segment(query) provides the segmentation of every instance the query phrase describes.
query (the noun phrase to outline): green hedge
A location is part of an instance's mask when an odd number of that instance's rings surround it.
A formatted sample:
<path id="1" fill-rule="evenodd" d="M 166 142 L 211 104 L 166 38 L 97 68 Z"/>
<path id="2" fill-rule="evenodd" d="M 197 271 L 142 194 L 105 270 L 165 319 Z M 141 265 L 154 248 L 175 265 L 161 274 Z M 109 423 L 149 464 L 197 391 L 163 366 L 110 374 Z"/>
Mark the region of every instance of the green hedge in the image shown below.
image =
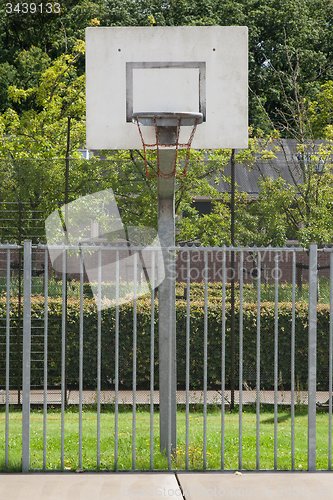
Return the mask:
<path id="1" fill-rule="evenodd" d="M 141 299 L 137 305 L 137 388 L 149 390 L 150 381 L 151 308 L 149 299 Z M 204 301 L 195 299 L 191 301 L 190 320 L 190 385 L 193 390 L 203 388 Z M 221 382 L 221 345 L 222 315 L 220 299 L 212 297 L 208 305 L 208 389 L 219 389 Z M 97 311 L 93 300 L 84 299 L 84 344 L 83 348 L 84 364 L 84 389 L 95 389 L 97 368 Z M 59 385 L 61 378 L 61 335 L 62 305 L 61 298 L 49 299 L 48 324 L 48 379 L 50 387 Z M 120 306 L 119 347 L 120 388 L 132 389 L 133 343 L 133 302 Z M 274 381 L 274 303 L 264 302 L 261 306 L 261 356 L 260 363 L 262 388 L 272 389 Z M 115 307 L 101 312 L 102 327 L 101 335 L 102 389 L 114 388 L 115 353 Z M 80 305 L 78 300 L 70 299 L 68 305 L 66 364 L 68 388 L 77 388 L 79 373 L 79 327 Z M 243 378 L 251 388 L 255 386 L 256 372 L 257 304 L 244 304 L 243 359 Z M 280 389 L 290 389 L 291 343 L 291 303 L 279 303 L 278 351 L 279 361 L 278 368 Z M 36 295 L 32 300 L 32 363 L 31 381 L 34 386 L 41 386 L 43 378 L 43 354 L 44 298 Z M 301 389 L 306 389 L 307 378 L 308 307 L 306 303 L 296 303 L 295 373 Z M 328 389 L 328 366 L 329 306 L 318 305 L 318 329 L 317 370 L 318 390 Z M 177 300 L 177 376 L 179 389 L 185 388 L 186 318 L 186 301 Z M 17 387 L 19 356 L 18 347 L 17 300 L 13 298 L 11 302 L 11 342 L 10 373 L 11 387 Z M 0 300 L 0 387 L 5 388 L 5 301 L 3 296 Z M 231 351 L 230 332 L 230 304 L 226 304 L 226 387 L 230 388 Z M 155 304 L 155 386 L 158 387 L 158 300 Z M 238 381 L 239 321 L 239 304 L 236 304 L 236 351 L 235 376 Z"/>

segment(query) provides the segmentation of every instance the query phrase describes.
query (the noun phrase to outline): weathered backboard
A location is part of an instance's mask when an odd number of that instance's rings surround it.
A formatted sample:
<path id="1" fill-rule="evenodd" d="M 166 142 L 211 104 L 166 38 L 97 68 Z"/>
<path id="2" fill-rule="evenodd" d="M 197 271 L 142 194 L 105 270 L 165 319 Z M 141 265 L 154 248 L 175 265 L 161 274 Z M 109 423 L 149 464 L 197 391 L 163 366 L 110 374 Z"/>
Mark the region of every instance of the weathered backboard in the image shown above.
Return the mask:
<path id="1" fill-rule="evenodd" d="M 132 121 L 132 112 L 199 112 L 203 114 L 203 123 L 198 125 L 192 144 L 193 149 L 246 148 L 248 139 L 248 48 L 246 27 L 215 27 L 99 27 L 86 29 L 86 91 L 87 149 L 142 149 L 141 141 L 137 127 Z M 186 127 L 180 132 L 187 138 L 189 132 Z M 154 143 L 154 130 L 151 126 L 151 136 Z"/>

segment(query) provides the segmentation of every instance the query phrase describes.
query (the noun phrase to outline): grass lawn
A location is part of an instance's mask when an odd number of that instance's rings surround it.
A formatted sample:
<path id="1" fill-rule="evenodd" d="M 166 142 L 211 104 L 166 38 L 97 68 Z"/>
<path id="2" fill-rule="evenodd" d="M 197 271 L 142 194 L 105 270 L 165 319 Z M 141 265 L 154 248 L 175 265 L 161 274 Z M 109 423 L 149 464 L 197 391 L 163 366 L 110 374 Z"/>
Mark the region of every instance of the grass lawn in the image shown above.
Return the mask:
<path id="1" fill-rule="evenodd" d="M 75 406 L 67 410 L 65 416 L 65 467 L 76 470 L 79 465 L 79 414 Z M 207 421 L 207 469 L 219 469 L 221 465 L 221 412 L 217 408 L 208 410 Z M 96 469 L 97 439 L 97 412 L 87 407 L 83 413 L 83 440 L 82 449 L 84 469 Z M 50 408 L 47 417 L 47 469 L 61 469 L 61 412 Z M 137 410 L 136 419 L 136 469 L 149 470 L 150 458 L 150 416 L 149 411 Z M 260 469 L 274 469 L 274 413 L 263 410 L 260 416 Z M 113 410 L 101 412 L 100 469 L 114 469 L 114 438 L 115 416 Z M 119 409 L 119 428 L 118 469 L 132 469 L 132 411 L 124 409 Z M 203 469 L 203 419 L 202 410 L 190 412 L 189 445 L 189 469 Z M 243 453 L 242 469 L 256 469 L 256 415 L 253 409 L 247 407 L 243 413 Z M 238 469 L 239 442 L 238 437 L 239 420 L 238 413 L 225 412 L 225 469 Z M 291 469 L 291 417 L 290 410 L 280 410 L 278 414 L 278 469 Z M 22 438 L 22 412 L 12 410 L 9 415 L 9 470 L 20 470 Z M 295 469 L 307 469 L 307 408 L 297 408 L 295 412 Z M 41 410 L 32 410 L 30 438 L 31 469 L 43 469 L 43 414 Z M 328 412 L 317 413 L 317 469 L 328 469 Z M 176 458 L 172 462 L 172 468 L 185 469 L 185 431 L 186 413 L 178 410 L 177 417 L 177 436 L 178 446 Z M 167 469 L 167 461 L 164 455 L 159 452 L 159 414 L 154 412 L 154 469 Z M 0 469 L 5 470 L 5 412 L 0 412 Z"/>

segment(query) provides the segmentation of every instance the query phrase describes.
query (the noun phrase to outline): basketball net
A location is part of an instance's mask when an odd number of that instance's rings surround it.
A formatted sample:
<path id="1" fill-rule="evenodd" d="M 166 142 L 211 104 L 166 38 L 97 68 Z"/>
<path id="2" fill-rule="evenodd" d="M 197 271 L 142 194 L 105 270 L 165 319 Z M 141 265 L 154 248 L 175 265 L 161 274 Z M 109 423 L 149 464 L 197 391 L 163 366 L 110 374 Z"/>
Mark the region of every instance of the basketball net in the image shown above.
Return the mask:
<path id="1" fill-rule="evenodd" d="M 179 176 L 186 176 L 187 169 L 189 161 L 190 150 L 193 138 L 198 124 L 203 122 L 203 118 L 201 113 L 169 113 L 133 113 L 133 122 L 137 124 L 143 147 L 146 174 L 148 178 L 153 178 L 157 176 L 166 179 L 172 178 L 176 174 L 178 151 L 180 149 L 186 149 L 185 165 Z M 175 156 L 174 167 L 172 171 L 166 174 L 160 170 L 160 157 L 159 153 L 162 147 L 175 150 Z M 170 121 L 172 125 L 176 122 L 176 133 L 172 142 L 167 141 L 163 141 L 163 135 L 160 131 L 171 126 L 159 125 L 159 120 L 163 120 L 163 123 Z M 147 153 L 150 150 L 155 150 L 157 157 L 157 173 L 154 175 L 149 172 L 148 168 Z M 142 130 L 142 125 L 147 125 L 154 126 L 155 136 L 155 142 L 151 144 L 146 142 Z M 183 124 L 189 125 L 189 122 L 192 128 L 188 141 L 185 143 L 179 143 L 180 129 Z M 146 122 L 140 124 L 140 120 Z"/>

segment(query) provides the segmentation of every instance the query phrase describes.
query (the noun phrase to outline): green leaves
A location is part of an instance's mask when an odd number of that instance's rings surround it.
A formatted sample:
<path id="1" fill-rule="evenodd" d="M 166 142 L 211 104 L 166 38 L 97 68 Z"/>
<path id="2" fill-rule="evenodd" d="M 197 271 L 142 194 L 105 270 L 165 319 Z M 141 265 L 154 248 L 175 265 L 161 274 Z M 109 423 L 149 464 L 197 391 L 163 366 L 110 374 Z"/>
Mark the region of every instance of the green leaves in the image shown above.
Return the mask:
<path id="1" fill-rule="evenodd" d="M 80 159 L 79 147 L 83 146 L 85 139 L 85 123 L 83 119 L 85 110 L 84 77 L 77 77 L 75 65 L 84 51 L 84 42 L 78 41 L 72 53 L 59 57 L 41 76 L 39 84 L 27 89 L 9 86 L 8 95 L 14 105 L 0 115 L 0 155 L 1 163 L 0 176 L 3 189 L 0 200 L 29 202 L 33 211 L 37 208 L 44 211 L 45 218 L 59 205 L 64 204 L 65 178 L 65 161 L 56 158 L 64 158 L 66 153 L 68 116 L 74 115 L 71 121 L 69 152 L 72 158 L 77 158 L 77 162 L 70 165 L 69 174 L 70 200 L 90 189 L 98 190 L 97 182 L 100 177 L 100 170 L 95 160 L 88 164 L 89 168 Z M 14 108 L 17 103 L 29 102 L 35 102 L 35 107 L 30 107 L 19 114 Z"/>
<path id="2" fill-rule="evenodd" d="M 47 68 L 42 75 L 39 85 L 27 89 L 10 86 L 8 90 L 8 97 L 15 103 L 21 103 L 31 99 L 35 101 L 36 107 L 22 112 L 20 116 L 14 109 L 9 108 L 0 117 L 2 134 L 0 140 L 0 158 L 53 158 L 61 156 L 65 157 L 66 148 L 67 116 L 76 116 L 72 121 L 72 131 L 70 149 L 71 157 L 79 157 L 78 148 L 84 143 L 85 131 L 85 124 L 82 119 L 85 112 L 85 96 L 84 92 L 85 86 L 84 76 L 76 77 L 75 65 L 84 51 L 84 43 L 78 40 L 72 54 L 62 56 L 55 61 L 53 65 Z"/>
<path id="3" fill-rule="evenodd" d="M 310 121 L 315 137 L 322 138 L 327 137 L 328 139 L 332 139 L 333 111 L 333 81 L 331 80 L 320 86 L 320 90 L 313 101 L 309 103 L 309 107 Z"/>
<path id="4" fill-rule="evenodd" d="M 210 296 L 208 304 L 208 388 L 215 389 L 220 387 L 221 375 L 222 333 L 221 284 L 210 284 L 210 291 L 214 296 Z M 203 284 L 193 284 L 194 294 L 191 301 L 190 330 L 190 389 L 202 388 L 204 376 L 202 352 L 204 327 Z M 150 376 L 150 351 L 151 317 L 150 300 L 148 298 L 137 301 L 137 389 L 146 389 Z M 131 389 L 133 381 L 133 303 L 121 305 L 119 313 L 119 377 L 121 389 Z M 92 390 L 96 389 L 97 359 L 97 311 L 92 300 L 84 299 L 83 349 L 84 359 L 84 388 Z M 275 304 L 271 302 L 261 302 L 261 354 L 260 369 L 262 374 L 266 373 L 265 389 L 273 388 L 274 380 L 274 338 Z M 112 389 L 115 376 L 115 308 L 102 311 L 101 317 L 101 340 L 102 350 L 101 369 L 103 389 Z M 243 310 L 243 342 L 244 378 L 249 385 L 255 384 L 256 358 L 257 303 L 245 303 Z M 49 345 L 56 346 L 49 354 L 50 371 L 48 375 L 48 384 L 59 383 L 61 372 L 61 319 L 62 311 L 61 298 L 49 298 L 48 305 Z M 284 389 L 290 387 L 292 303 L 287 302 L 279 304 L 278 314 L 279 356 L 279 367 L 280 383 L 285 384 Z M 79 300 L 69 299 L 68 305 L 67 356 L 67 381 L 69 387 L 77 388 L 79 368 Z M 295 318 L 295 366 L 296 376 L 302 384 L 307 385 L 307 348 L 304 339 L 307 335 L 308 306 L 305 301 L 296 303 Z M 329 314 L 329 305 L 323 304 L 318 306 L 318 370 L 317 377 L 319 389 L 324 391 L 327 383 Z M 184 388 L 186 377 L 185 363 L 187 306 L 185 300 L 177 302 L 177 380 L 179 389 Z M 33 340 L 36 351 L 43 351 L 41 346 L 44 339 L 34 335 L 34 328 L 44 325 L 44 299 L 38 295 L 32 299 Z M 225 341 L 226 387 L 229 388 L 231 367 L 230 360 L 231 344 L 230 329 L 231 315 L 230 304 L 227 299 L 226 308 L 226 337 Z M 36 354 L 32 366 L 32 384 L 40 385 L 40 373 L 37 369 L 39 361 Z M 11 298 L 12 328 L 16 327 L 18 300 Z M 239 318 L 239 304 L 236 302 L 235 319 L 235 345 L 238 346 Z M 19 354 L 14 350 L 11 355 L 11 377 L 16 380 L 15 362 Z M 155 367 L 158 362 L 158 323 L 155 319 Z M 6 299 L 3 295 L 0 299 L 0 319 L 5 318 L 6 308 Z M 238 351 L 236 347 L 235 377 L 238 378 Z M 5 350 L 3 344 L 0 350 L 0 361 L 5 360 Z M 155 371 L 155 383 L 158 388 L 158 369 Z M 158 318 L 158 306 L 156 305 L 155 318 Z"/>

